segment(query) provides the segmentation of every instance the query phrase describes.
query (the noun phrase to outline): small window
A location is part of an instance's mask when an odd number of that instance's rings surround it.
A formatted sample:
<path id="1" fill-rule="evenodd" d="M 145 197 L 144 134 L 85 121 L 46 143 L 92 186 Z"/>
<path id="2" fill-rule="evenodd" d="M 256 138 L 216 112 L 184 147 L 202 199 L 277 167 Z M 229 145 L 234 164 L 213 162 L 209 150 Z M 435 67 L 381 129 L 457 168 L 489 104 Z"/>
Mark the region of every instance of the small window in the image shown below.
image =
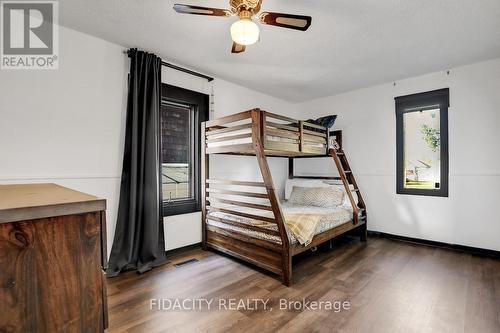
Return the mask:
<path id="1" fill-rule="evenodd" d="M 193 183 L 193 171 L 195 155 L 194 148 L 195 111 L 192 106 L 165 102 L 161 108 L 162 151 L 162 175 L 163 179 L 162 183 L 163 199 L 169 202 L 194 198 Z"/>
<path id="2" fill-rule="evenodd" d="M 449 89 L 442 89 L 434 91 L 399 97 L 395 98 L 396 103 L 397 143 L 397 194 L 405 194 L 439 196 L 448 197 L 448 123 Z"/>
<path id="3" fill-rule="evenodd" d="M 188 213 L 200 210 L 200 157 L 201 152 L 199 143 L 200 139 L 201 122 L 207 119 L 208 96 L 200 93 L 164 84 L 162 88 L 161 120 L 161 184 L 163 200 L 163 208 L 164 216 Z"/>

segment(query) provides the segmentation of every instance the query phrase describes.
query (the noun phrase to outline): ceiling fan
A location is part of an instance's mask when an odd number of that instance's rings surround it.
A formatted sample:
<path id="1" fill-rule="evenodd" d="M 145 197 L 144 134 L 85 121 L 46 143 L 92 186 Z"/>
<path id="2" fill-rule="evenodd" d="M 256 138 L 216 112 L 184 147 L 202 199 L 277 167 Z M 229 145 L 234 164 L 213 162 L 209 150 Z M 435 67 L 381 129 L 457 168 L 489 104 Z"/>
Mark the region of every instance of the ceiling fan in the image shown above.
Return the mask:
<path id="1" fill-rule="evenodd" d="M 259 40 L 259 28 L 256 23 L 252 21 L 252 17 L 260 11 L 262 0 L 229 0 L 230 5 L 230 9 L 222 9 L 196 6 L 181 4 L 175 4 L 173 8 L 177 13 L 226 17 L 231 16 L 238 16 L 239 20 L 233 23 L 230 30 L 233 43 L 231 53 L 238 53 L 244 52 L 247 46 L 253 44 Z M 302 31 L 306 31 L 311 24 L 312 18 L 307 16 L 270 12 L 261 12 L 258 18 L 259 22 L 265 24 Z"/>

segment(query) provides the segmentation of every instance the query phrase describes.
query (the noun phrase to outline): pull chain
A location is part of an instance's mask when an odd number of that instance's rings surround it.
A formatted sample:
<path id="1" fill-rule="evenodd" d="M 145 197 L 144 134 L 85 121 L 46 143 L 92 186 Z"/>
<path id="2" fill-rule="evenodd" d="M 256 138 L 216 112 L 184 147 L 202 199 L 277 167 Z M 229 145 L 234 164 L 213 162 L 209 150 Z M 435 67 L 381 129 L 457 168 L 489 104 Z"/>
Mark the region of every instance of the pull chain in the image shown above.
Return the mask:
<path id="1" fill-rule="evenodd" d="M 214 92 L 214 85 L 212 80 L 211 85 L 211 91 L 209 99 L 209 105 L 210 103 L 209 110 L 209 119 L 214 119 L 215 117 L 215 109 Z"/>

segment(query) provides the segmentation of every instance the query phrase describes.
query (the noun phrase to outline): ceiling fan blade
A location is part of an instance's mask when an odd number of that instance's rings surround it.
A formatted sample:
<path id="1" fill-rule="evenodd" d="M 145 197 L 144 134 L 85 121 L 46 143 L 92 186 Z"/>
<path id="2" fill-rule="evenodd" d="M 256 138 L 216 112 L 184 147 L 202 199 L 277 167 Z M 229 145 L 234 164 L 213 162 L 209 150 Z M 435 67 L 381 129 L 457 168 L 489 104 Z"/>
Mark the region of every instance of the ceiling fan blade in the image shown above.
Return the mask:
<path id="1" fill-rule="evenodd" d="M 195 6 L 182 4 L 174 4 L 173 8 L 176 12 L 184 14 L 206 15 L 211 16 L 229 16 L 233 15 L 231 11 L 230 10 L 214 8 L 206 7 Z"/>
<path id="2" fill-rule="evenodd" d="M 245 45 L 241 45 L 234 42 L 233 43 L 231 52 L 234 53 L 241 53 L 245 51 L 246 47 Z"/>
<path id="3" fill-rule="evenodd" d="M 260 22 L 264 24 L 272 25 L 280 27 L 293 29 L 302 31 L 306 31 L 309 27 L 311 25 L 312 17 L 308 16 L 297 15 L 280 13 L 270 12 L 262 12 L 259 18 Z"/>

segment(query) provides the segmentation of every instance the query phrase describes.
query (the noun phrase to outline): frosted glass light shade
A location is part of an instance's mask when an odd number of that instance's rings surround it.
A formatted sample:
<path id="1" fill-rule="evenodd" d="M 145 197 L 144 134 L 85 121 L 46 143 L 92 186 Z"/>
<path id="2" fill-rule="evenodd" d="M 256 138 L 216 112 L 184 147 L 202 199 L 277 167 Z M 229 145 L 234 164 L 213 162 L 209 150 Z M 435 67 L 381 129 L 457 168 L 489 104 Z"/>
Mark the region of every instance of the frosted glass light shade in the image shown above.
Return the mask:
<path id="1" fill-rule="evenodd" d="M 242 45 L 249 45 L 253 44 L 257 42 L 259 38 L 259 28 L 256 23 L 249 19 L 240 19 L 232 24 L 230 29 L 232 40 L 236 43 Z"/>

